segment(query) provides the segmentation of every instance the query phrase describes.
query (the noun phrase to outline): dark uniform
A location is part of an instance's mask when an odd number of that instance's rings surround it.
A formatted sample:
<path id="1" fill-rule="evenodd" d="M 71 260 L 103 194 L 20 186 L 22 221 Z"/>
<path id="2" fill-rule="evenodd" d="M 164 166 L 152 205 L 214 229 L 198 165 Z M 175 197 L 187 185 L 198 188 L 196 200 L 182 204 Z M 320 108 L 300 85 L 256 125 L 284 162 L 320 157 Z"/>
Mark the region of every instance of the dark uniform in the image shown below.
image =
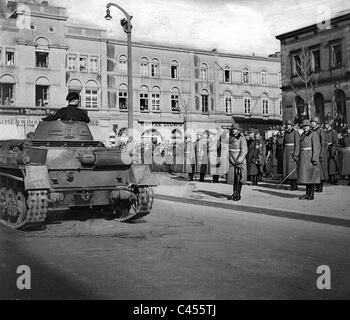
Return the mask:
<path id="1" fill-rule="evenodd" d="M 297 185 L 297 172 L 296 170 L 297 166 L 297 162 L 299 158 L 300 148 L 300 135 L 298 131 L 293 128 L 289 129 L 291 130 L 286 130 L 284 137 L 283 144 L 283 172 L 284 178 L 288 177 L 290 184 L 290 190 L 298 190 Z M 287 122 L 287 124 L 292 124 L 291 122 Z"/>
<path id="2" fill-rule="evenodd" d="M 310 129 L 310 130 L 302 134 L 300 138 L 300 153 L 297 170 L 298 183 L 306 185 L 306 195 L 299 198 L 299 199 L 304 200 L 313 200 L 314 198 L 315 184 L 320 184 L 320 179 L 319 160 L 321 148 L 319 140 L 318 135 Z M 309 120 L 304 120 L 302 123 L 302 127 L 308 126 L 311 127 Z"/>
<path id="3" fill-rule="evenodd" d="M 284 134 L 283 127 L 280 127 L 277 139 L 276 153 L 277 165 L 277 175 L 282 176 L 283 174 L 283 150 L 284 138 Z"/>
<path id="4" fill-rule="evenodd" d="M 238 132 L 235 136 L 233 133 L 230 133 L 229 144 L 229 170 L 227 174 L 227 183 L 233 185 L 233 195 L 228 198 L 234 201 L 238 201 L 241 199 L 241 195 L 242 185 L 246 183 L 247 179 L 247 175 L 246 156 L 248 151 L 246 139 L 242 133 Z M 230 129 L 239 129 L 238 124 L 233 124 Z"/>
<path id="5" fill-rule="evenodd" d="M 315 191 L 318 192 L 322 192 L 323 190 L 324 181 L 328 181 L 327 159 L 326 161 L 327 155 L 327 143 L 324 130 L 319 126 L 319 118 L 315 117 L 311 121 L 315 122 L 316 126 L 312 128 L 313 132 L 317 134 L 319 138 L 320 142 L 321 149 L 320 154 L 319 164 L 320 170 L 320 178 L 321 182 L 317 186 Z"/>
<path id="6" fill-rule="evenodd" d="M 343 147 L 342 168 L 342 175 L 347 176 L 348 176 L 348 185 L 350 185 L 350 129 L 348 126 L 347 132 L 344 136 L 342 140 L 341 146 Z"/>
<path id="7" fill-rule="evenodd" d="M 327 143 L 327 166 L 330 183 L 331 182 L 335 184 L 338 182 L 338 176 L 337 178 L 338 170 L 338 162 L 337 151 L 338 139 L 337 132 L 333 129 L 331 127 L 325 131 L 325 135 Z"/>
<path id="8" fill-rule="evenodd" d="M 257 185 L 259 176 L 262 172 L 262 160 L 263 146 L 261 142 L 260 138 L 257 138 L 249 145 L 247 158 L 247 162 L 248 174 L 250 177 L 253 185 Z"/>
<path id="9" fill-rule="evenodd" d="M 77 107 L 76 105 L 70 104 L 71 101 L 75 100 L 79 100 L 79 94 L 75 92 L 72 92 L 67 95 L 67 99 L 69 102 L 68 106 L 60 109 L 54 114 L 46 117 L 41 120 L 46 121 L 52 121 L 59 120 L 59 119 L 63 121 L 82 121 L 88 123 L 90 122 L 90 118 L 88 117 L 87 112 Z"/>

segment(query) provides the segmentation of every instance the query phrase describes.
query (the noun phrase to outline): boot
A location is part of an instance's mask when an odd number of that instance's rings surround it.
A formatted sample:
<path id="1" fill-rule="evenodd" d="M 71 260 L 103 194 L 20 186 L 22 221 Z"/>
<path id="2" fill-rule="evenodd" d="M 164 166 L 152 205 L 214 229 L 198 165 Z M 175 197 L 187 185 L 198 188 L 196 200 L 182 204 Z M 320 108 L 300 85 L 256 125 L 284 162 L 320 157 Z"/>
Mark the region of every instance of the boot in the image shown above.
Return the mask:
<path id="1" fill-rule="evenodd" d="M 238 183 L 238 187 L 235 199 L 234 200 L 234 201 L 238 201 L 241 200 L 241 193 L 242 187 L 242 183 Z"/>
<path id="2" fill-rule="evenodd" d="M 188 176 L 188 181 L 193 181 L 193 173 L 189 173 Z"/>
<path id="3" fill-rule="evenodd" d="M 235 183 L 233 186 L 233 194 L 226 199 L 231 200 L 235 201 L 236 196 L 237 192 L 235 188 Z"/>
<path id="4" fill-rule="evenodd" d="M 205 174 L 204 173 L 200 173 L 200 177 L 199 181 L 201 182 L 205 182 L 204 181 Z"/>
<path id="5" fill-rule="evenodd" d="M 212 182 L 214 183 L 218 183 L 219 181 L 219 175 L 213 175 L 213 181 Z"/>
<path id="6" fill-rule="evenodd" d="M 315 184 L 311 184 L 310 186 L 309 193 L 309 198 L 308 196 L 307 200 L 314 200 L 315 186 Z"/>
<path id="7" fill-rule="evenodd" d="M 324 192 L 323 191 L 323 186 L 324 184 L 323 179 L 319 185 L 318 183 L 315 189 L 315 192 L 320 193 Z"/>
<path id="8" fill-rule="evenodd" d="M 299 197 L 300 200 L 304 200 L 308 199 L 308 198 L 310 195 L 310 185 L 307 184 L 306 187 L 306 194 L 303 196 Z"/>
<path id="9" fill-rule="evenodd" d="M 294 189 L 294 180 L 291 179 L 290 181 L 290 185 L 289 190 L 293 191 Z"/>
<path id="10" fill-rule="evenodd" d="M 296 190 L 298 190 L 297 180 L 294 180 L 294 190 L 298 191 Z"/>

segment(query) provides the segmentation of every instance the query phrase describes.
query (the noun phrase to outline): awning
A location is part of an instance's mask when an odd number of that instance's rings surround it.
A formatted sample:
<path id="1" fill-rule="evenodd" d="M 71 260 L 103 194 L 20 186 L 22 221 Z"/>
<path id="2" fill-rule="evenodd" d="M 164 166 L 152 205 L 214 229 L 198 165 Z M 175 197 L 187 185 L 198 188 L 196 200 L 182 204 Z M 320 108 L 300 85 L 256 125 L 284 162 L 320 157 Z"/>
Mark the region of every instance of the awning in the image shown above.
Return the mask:
<path id="1" fill-rule="evenodd" d="M 1 124 L 0 135 L 0 140 L 20 139 L 21 139 L 20 135 L 17 128 L 17 125 L 13 124 Z"/>
<path id="2" fill-rule="evenodd" d="M 0 83 L 2 83 L 15 84 L 16 82 L 15 78 L 13 76 L 9 75 L 4 75 L 0 77 Z"/>
<path id="3" fill-rule="evenodd" d="M 49 86 L 50 84 L 48 79 L 44 77 L 41 77 L 37 79 L 36 84 L 36 85 Z"/>

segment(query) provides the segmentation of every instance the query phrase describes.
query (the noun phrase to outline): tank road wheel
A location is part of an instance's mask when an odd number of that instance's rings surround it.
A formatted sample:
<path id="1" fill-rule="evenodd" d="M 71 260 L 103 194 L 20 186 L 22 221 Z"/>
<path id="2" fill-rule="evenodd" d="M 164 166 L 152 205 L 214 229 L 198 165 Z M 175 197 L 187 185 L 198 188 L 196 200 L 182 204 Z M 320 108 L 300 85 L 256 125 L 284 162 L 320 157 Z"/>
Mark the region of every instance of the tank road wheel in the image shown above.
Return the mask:
<path id="1" fill-rule="evenodd" d="M 5 219 L 6 213 L 6 195 L 7 191 L 5 187 L 2 187 L 0 190 L 0 219 Z"/>
<path id="2" fill-rule="evenodd" d="M 154 196 L 153 189 L 149 187 L 140 187 L 134 189 L 134 198 L 130 201 L 126 201 L 120 202 L 116 204 L 115 213 L 115 219 L 121 222 L 126 222 L 136 220 L 141 218 L 149 214 L 152 208 Z"/>
<path id="3" fill-rule="evenodd" d="M 5 217 L 7 221 L 9 226 L 13 228 L 20 228 L 23 224 L 25 220 L 26 216 L 26 201 L 25 197 L 22 192 L 18 192 L 17 194 L 11 189 L 7 190 L 6 199 L 7 204 L 6 213 Z"/>

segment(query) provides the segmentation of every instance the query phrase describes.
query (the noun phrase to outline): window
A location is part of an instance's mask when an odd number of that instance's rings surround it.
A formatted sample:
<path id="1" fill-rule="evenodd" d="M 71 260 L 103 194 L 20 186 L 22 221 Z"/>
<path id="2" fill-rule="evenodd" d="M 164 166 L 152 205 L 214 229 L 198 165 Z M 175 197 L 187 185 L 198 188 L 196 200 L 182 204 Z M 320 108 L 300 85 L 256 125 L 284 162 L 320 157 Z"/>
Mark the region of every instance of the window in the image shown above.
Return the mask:
<path id="1" fill-rule="evenodd" d="M 98 107 L 98 90 L 96 89 L 92 89 L 86 88 L 85 93 L 85 107 L 88 109 L 97 109 Z"/>
<path id="2" fill-rule="evenodd" d="M 231 68 L 228 66 L 227 65 L 224 69 L 224 82 L 227 83 L 231 83 Z"/>
<path id="3" fill-rule="evenodd" d="M 250 82 L 250 73 L 248 68 L 246 66 L 244 69 L 243 67 L 242 74 L 242 83 L 245 84 L 249 84 Z"/>
<path id="4" fill-rule="evenodd" d="M 98 96 L 99 88 L 98 84 L 94 81 L 89 81 L 86 83 L 85 96 L 85 108 L 90 109 L 97 109 L 98 107 Z"/>
<path id="5" fill-rule="evenodd" d="M 268 115 L 269 113 L 269 100 L 267 96 L 266 95 L 262 97 L 262 114 L 264 115 Z"/>
<path id="6" fill-rule="evenodd" d="M 75 55 L 69 54 L 68 57 L 68 70 L 72 71 L 76 71 L 77 65 L 77 56 Z"/>
<path id="7" fill-rule="evenodd" d="M 202 112 L 204 113 L 208 113 L 209 111 L 209 95 L 207 90 L 202 90 L 201 94 L 201 98 Z"/>
<path id="8" fill-rule="evenodd" d="M 122 74 L 126 75 L 127 73 L 127 57 L 125 55 L 121 55 L 119 58 L 119 72 Z"/>
<path id="9" fill-rule="evenodd" d="M 179 89 L 175 88 L 174 87 L 171 91 L 171 108 L 172 112 L 179 112 L 179 98 L 180 92 L 179 94 Z"/>
<path id="10" fill-rule="evenodd" d="M 159 66 L 160 64 L 158 59 L 154 58 L 153 60 L 152 58 L 151 69 L 151 76 L 154 77 L 159 77 Z"/>
<path id="11" fill-rule="evenodd" d="M 81 95 L 82 87 L 82 85 L 80 81 L 76 79 L 73 79 L 69 81 L 68 86 L 68 93 L 72 92 L 76 92 L 80 95 Z"/>
<path id="12" fill-rule="evenodd" d="M 87 72 L 87 56 L 80 56 L 79 59 L 79 71 L 82 72 Z"/>
<path id="13" fill-rule="evenodd" d="M 232 96 L 230 92 L 226 91 L 224 95 L 224 99 L 225 113 L 227 114 L 231 114 L 233 113 Z"/>
<path id="14" fill-rule="evenodd" d="M 152 111 L 160 111 L 160 89 L 158 87 L 154 87 L 153 90 L 151 98 L 151 103 Z"/>
<path id="15" fill-rule="evenodd" d="M 320 51 L 319 49 L 315 49 L 311 51 L 311 57 L 312 61 L 311 70 L 316 73 L 320 71 Z"/>
<path id="16" fill-rule="evenodd" d="M 300 54 L 294 54 L 292 57 L 292 75 L 295 76 L 301 76 L 301 59 Z"/>
<path id="17" fill-rule="evenodd" d="M 35 52 L 36 58 L 36 67 L 47 68 L 48 68 L 49 62 L 49 53 L 47 52 L 41 51 L 37 51 Z"/>
<path id="18" fill-rule="evenodd" d="M 148 77 L 149 73 L 149 63 L 147 58 L 143 57 L 140 62 L 140 72 L 142 77 Z"/>
<path id="19" fill-rule="evenodd" d="M 9 66 L 14 66 L 15 62 L 15 55 L 14 50 L 8 50 L 10 49 L 6 50 L 6 65 Z"/>
<path id="20" fill-rule="evenodd" d="M 149 97 L 148 88 L 146 86 L 142 86 L 140 89 L 140 111 L 145 111 L 143 112 L 149 111 L 149 104 L 148 106 L 149 101 Z"/>
<path id="21" fill-rule="evenodd" d="M 178 62 L 174 60 L 173 62 L 172 60 L 171 67 L 171 78 L 174 79 L 178 79 L 179 75 L 178 74 L 179 69 L 178 71 Z"/>
<path id="22" fill-rule="evenodd" d="M 203 81 L 207 81 L 208 79 L 208 68 L 207 64 L 203 63 L 202 63 L 200 68 L 201 80 Z"/>
<path id="23" fill-rule="evenodd" d="M 341 44 L 335 44 L 331 46 L 331 67 L 334 68 L 340 68 L 342 65 L 342 49 Z"/>
<path id="24" fill-rule="evenodd" d="M 13 105 L 14 101 L 14 84 L 10 83 L 0 83 L 0 104 L 3 105 Z"/>
<path id="25" fill-rule="evenodd" d="M 48 105 L 49 91 L 49 86 L 45 85 L 36 85 L 36 106 L 43 107 Z"/>
<path id="26" fill-rule="evenodd" d="M 266 86 L 268 85 L 268 72 L 266 70 L 262 70 L 261 73 L 261 85 Z"/>
<path id="27" fill-rule="evenodd" d="M 119 110 L 124 111 L 126 111 L 128 109 L 127 104 L 127 86 L 124 84 L 122 84 L 119 88 Z"/>
<path id="28" fill-rule="evenodd" d="M 90 57 L 89 66 L 89 72 L 93 73 L 97 73 L 98 71 L 98 57 L 96 56 L 92 56 Z"/>
<path id="29" fill-rule="evenodd" d="M 247 115 L 250 115 L 251 113 L 251 100 L 250 95 L 249 97 L 248 95 L 243 98 L 244 109 L 244 113 Z"/>

